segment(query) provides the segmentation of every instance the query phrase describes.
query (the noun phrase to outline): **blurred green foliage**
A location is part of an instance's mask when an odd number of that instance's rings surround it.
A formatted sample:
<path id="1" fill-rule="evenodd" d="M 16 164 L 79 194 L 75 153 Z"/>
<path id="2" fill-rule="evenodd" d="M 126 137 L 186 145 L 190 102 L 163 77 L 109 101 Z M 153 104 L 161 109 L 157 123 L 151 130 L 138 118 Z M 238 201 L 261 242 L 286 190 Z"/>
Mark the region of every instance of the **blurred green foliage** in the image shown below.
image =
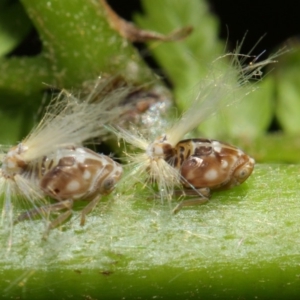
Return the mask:
<path id="1" fill-rule="evenodd" d="M 22 42 L 25 34 L 12 34 L 20 22 L 28 30 L 28 26 L 34 26 L 38 33 L 42 43 L 42 53 L 32 57 L 10 57 L 3 56 L 0 60 L 0 95 L 1 99 L 0 108 L 2 112 L 6 117 L 0 120 L 0 126 L 4 135 L 0 137 L 7 143 L 14 143 L 24 137 L 24 133 L 29 131 L 32 126 L 32 119 L 42 102 L 42 92 L 48 87 L 71 89 L 79 89 L 84 81 L 94 79 L 103 73 L 123 75 L 134 84 L 141 84 L 146 81 L 154 80 L 153 74 L 140 57 L 134 47 L 109 26 L 105 13 L 100 3 L 96 1 L 84 0 L 61 1 L 57 0 L 46 1 L 32 0 L 22 0 L 21 2 L 7 1 L 1 4 L 1 14 L 6 15 L 11 14 L 12 18 L 7 17 L 1 20 L 0 33 L 0 43 L 6 51 L 2 51 L 2 55 L 13 49 L 15 45 Z M 13 126 L 15 118 L 20 118 L 20 122 Z M 6 127 L 10 129 L 11 135 L 7 134 Z M 23 6 L 28 17 L 24 18 L 24 11 Z M 5 19 L 9 25 L 4 26 Z M 12 36 L 10 40 L 8 37 L 10 32 Z M 14 43 L 10 42 L 14 39 Z"/>
<path id="2" fill-rule="evenodd" d="M 212 137 L 234 142 L 244 148 L 248 148 L 259 161 L 300 162 L 298 137 L 300 132 L 299 103 L 299 77 L 297 73 L 300 63 L 300 53 L 297 45 L 292 46 L 278 45 L 285 53 L 276 58 L 277 63 L 271 65 L 263 72 L 267 75 L 258 85 L 258 90 L 228 108 L 221 108 L 217 115 L 202 124 L 199 129 L 201 133 L 207 137 Z M 178 107 L 182 111 L 188 108 L 193 99 L 190 95 L 207 75 L 213 67 L 210 62 L 217 57 L 223 55 L 226 50 L 225 43 L 218 39 L 218 21 L 215 15 L 210 14 L 207 4 L 203 1 L 143 0 L 143 7 L 146 13 L 137 15 L 135 19 L 142 27 L 163 32 L 168 32 L 173 29 L 188 24 L 194 26 L 194 33 L 186 39 L 177 43 L 167 43 L 151 48 L 154 56 L 164 70 L 174 87 L 174 92 Z M 272 141 L 281 139 L 285 140 L 289 137 L 290 144 L 287 148 L 291 149 L 287 158 L 280 142 L 275 148 Z M 267 132 L 275 118 L 282 129 L 274 135 Z M 256 145 L 266 146 L 265 157 L 258 154 L 261 150 Z M 267 49 L 268 53 L 276 53 L 277 49 Z M 256 54 L 254 49 L 251 55 Z M 230 66 L 221 66 L 225 69 Z M 242 43 L 242 37 L 238 43 Z"/>
<path id="3" fill-rule="evenodd" d="M 0 59 L 0 111 L 2 117 L 0 121 L 0 137 L 3 142 L 12 143 L 23 138 L 32 126 L 35 114 L 42 101 L 42 92 L 49 86 L 74 90 L 79 89 L 84 81 L 92 79 L 103 73 L 121 74 L 134 84 L 140 84 L 154 80 L 154 74 L 145 64 L 132 45 L 110 27 L 100 3 L 92 0 L 57 1 L 22 0 L 21 3 L 16 1 L 2 1 L 1 7 L 0 39 L 2 59 Z M 259 90 L 227 108 L 221 108 L 216 116 L 211 117 L 199 127 L 200 135 L 228 141 L 250 150 L 252 155 L 260 161 L 287 161 L 275 153 L 271 141 L 275 139 L 267 132 L 273 120 L 278 120 L 281 130 L 275 134 L 285 139 L 289 137 L 291 148 L 299 150 L 297 139 L 300 130 L 299 121 L 298 80 L 297 72 L 300 59 L 297 45 L 287 53 L 277 58 L 278 62 L 265 71 L 267 75 L 259 85 Z M 138 26 L 166 34 L 190 24 L 194 29 L 193 33 L 184 40 L 175 42 L 151 42 L 149 49 L 172 84 L 178 110 L 178 114 L 188 108 L 203 80 L 212 67 L 211 61 L 227 52 L 225 43 L 218 38 L 218 19 L 211 14 L 205 1 L 146 0 L 142 1 L 144 13 L 135 16 Z M 32 26 L 38 31 L 42 44 L 42 52 L 34 57 L 14 57 L 4 56 L 20 44 Z M 269 154 L 262 156 L 257 144 L 263 137 Z M 294 154 L 287 160 L 291 162 L 298 162 L 300 158 L 297 151 L 288 151 Z M 272 49 L 267 49 L 270 54 Z"/>

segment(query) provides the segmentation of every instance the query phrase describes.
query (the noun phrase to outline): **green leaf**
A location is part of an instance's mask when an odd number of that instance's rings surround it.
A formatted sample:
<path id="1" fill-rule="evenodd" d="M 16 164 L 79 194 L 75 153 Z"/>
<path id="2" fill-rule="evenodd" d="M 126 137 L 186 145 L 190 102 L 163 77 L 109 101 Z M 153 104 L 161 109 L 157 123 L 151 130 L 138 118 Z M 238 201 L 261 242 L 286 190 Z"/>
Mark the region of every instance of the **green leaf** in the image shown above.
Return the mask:
<path id="1" fill-rule="evenodd" d="M 17 1 L 10 3 L 5 3 L 1 5 L 0 14 L 0 57 L 8 53 L 14 49 L 26 36 L 30 31 L 32 25 L 21 4 Z"/>
<path id="2" fill-rule="evenodd" d="M 52 231 L 47 241 L 40 241 L 44 229 L 43 222 L 38 220 L 19 223 L 14 228 L 12 249 L 7 253 L 7 241 L 1 233 L 0 266 L 1 274 L 0 289 L 6 292 L 6 297 L 20 296 L 24 299 L 44 297 L 55 294 L 63 298 L 88 296 L 92 298 L 102 297 L 106 299 L 125 298 L 135 298 L 148 299 L 153 297 L 178 299 L 209 298 L 265 298 L 288 299 L 300 292 L 299 275 L 299 179 L 299 165 L 267 165 L 257 165 L 252 177 L 244 184 L 237 188 L 222 192 L 215 193 L 207 205 L 184 208 L 176 215 L 171 215 L 170 210 L 177 203 L 163 204 L 145 199 L 145 191 L 141 191 L 135 187 L 128 189 L 129 183 L 119 188 L 120 196 L 114 193 L 110 202 L 102 202 L 97 209 L 90 214 L 84 227 L 79 226 L 79 211 L 74 212 L 74 217 L 63 227 L 63 232 L 56 229 Z M 132 196 L 134 189 L 136 194 Z"/>
<path id="3" fill-rule="evenodd" d="M 293 51 L 286 55 L 284 60 L 282 60 L 277 72 L 277 84 L 276 82 L 277 90 L 277 97 L 278 95 L 276 110 L 276 115 L 280 124 L 285 132 L 291 134 L 300 134 L 300 102 L 299 98 L 300 92 L 300 80 L 299 76 L 300 60 L 300 55 L 299 51 L 295 51 L 300 49 L 298 45 Z"/>
<path id="4" fill-rule="evenodd" d="M 130 80 L 143 83 L 145 79 L 152 80 L 152 73 L 145 65 L 129 42 L 125 40 L 115 31 L 110 26 L 106 17 L 105 11 L 99 2 L 90 0 L 69 0 L 65 1 L 55 0 L 44 1 L 36 0 L 22 0 L 24 7 L 39 33 L 43 44 L 43 51 L 44 55 L 48 60 L 49 66 L 56 80 L 56 85 L 65 88 L 72 88 L 80 86 L 84 81 L 96 78 L 104 72 L 111 74 L 121 74 Z"/>
<path id="5" fill-rule="evenodd" d="M 44 90 L 50 87 L 69 89 L 73 91 L 82 88 L 83 82 L 94 79 L 103 74 L 120 75 L 133 84 L 141 84 L 154 81 L 154 75 L 139 56 L 134 47 L 109 26 L 106 15 L 100 3 L 92 0 L 51 0 L 47 1 L 33 0 L 23 0 L 22 3 L 27 13 L 39 34 L 43 44 L 42 54 L 32 57 L 17 57 L 1 58 L 0 63 L 0 81 L 1 113 L 21 116 L 26 114 L 27 118 L 20 129 L 20 135 L 17 140 L 21 139 L 29 130 L 28 126 L 37 109 L 41 104 Z M 0 27 L 7 32 L 17 29 L 15 25 L 21 22 L 20 15 L 27 19 L 27 23 L 22 21 L 24 31 L 29 21 L 20 4 L 14 4 L 6 9 L 3 5 L 0 14 L 5 14 L 6 10 L 10 8 L 12 12 L 0 20 Z M 13 140 L 18 129 L 12 129 L 13 123 L 6 118 L 7 124 L 2 119 L 3 127 L 11 128 L 12 138 L 8 137 L 9 131 L 5 132 L 1 143 L 7 140 Z M 160 87 L 161 83 L 155 79 L 156 84 Z"/>
<path id="6" fill-rule="evenodd" d="M 35 57 L 14 57 L 7 59 L 0 60 L 0 67 L 3 74 L 0 78 L 0 92 L 6 101 L 1 101 L 1 106 L 14 106 L 14 109 L 19 108 L 15 106 L 24 104 L 24 100 L 31 96 L 41 92 L 42 90 L 46 88 L 46 83 L 51 84 L 52 79 L 50 74 L 48 72 L 48 64 L 46 59 L 42 56 L 37 56 Z"/>
<path id="7" fill-rule="evenodd" d="M 15 112 L 11 111 L 4 110 L 4 111 L 0 110 L 0 128 L 1 144 L 7 145 L 11 145 L 16 143 L 22 136 L 23 132 L 22 130 L 23 128 L 24 115 L 22 112 L 16 111 Z M 27 120 L 27 123 L 32 123 Z M 27 119 L 27 116 L 24 117 Z"/>
<path id="8" fill-rule="evenodd" d="M 222 108 L 213 116 L 208 120 L 202 123 L 199 127 L 200 132 L 204 133 L 206 137 L 213 137 L 219 139 L 224 139 L 232 137 L 238 138 L 250 141 L 265 134 L 272 120 L 274 112 L 274 92 L 275 86 L 273 77 L 270 76 L 265 78 L 258 84 L 257 89 L 246 96 L 242 94 L 247 90 L 242 88 L 239 92 L 240 96 L 239 97 L 235 95 L 235 98 L 240 98 L 239 101 L 235 102 L 233 97 L 233 103 L 227 107 Z"/>
<path id="9" fill-rule="evenodd" d="M 250 139 L 247 137 L 243 137 L 228 139 L 225 141 L 238 147 L 239 147 L 254 158 L 255 158 L 256 162 L 271 163 L 300 163 L 300 136 L 290 135 L 283 134 L 282 132 L 274 132 L 276 133 L 271 133 L 257 137 L 254 139 Z"/>
<path id="10" fill-rule="evenodd" d="M 134 48 L 115 31 L 109 25 L 101 4 L 91 0 L 68 0 L 64 1 L 54 0 L 45 1 L 33 0 L 23 0 L 22 3 L 38 32 L 43 44 L 42 54 L 29 58 L 17 58 L 1 59 L 0 64 L 1 77 L 0 82 L 0 93 L 4 90 L 4 95 L 11 94 L 18 94 L 22 96 L 28 96 L 39 93 L 45 88 L 45 83 L 56 87 L 73 89 L 81 87 L 83 81 L 94 79 L 103 73 L 124 75 L 125 78 L 134 83 L 143 83 L 147 81 L 153 81 L 153 74 L 141 59 Z"/>
<path id="11" fill-rule="evenodd" d="M 166 33 L 173 29 L 189 25 L 194 26 L 194 32 L 183 41 L 163 44 L 156 47 L 150 47 L 153 54 L 174 85 L 174 93 L 176 97 L 178 106 L 181 111 L 187 110 L 197 94 L 203 80 L 213 81 L 215 75 L 219 76 L 220 71 L 227 74 L 231 63 L 224 63 L 224 58 L 222 65 L 213 66 L 211 62 L 218 57 L 224 55 L 225 46 L 218 39 L 218 30 L 217 21 L 213 15 L 209 13 L 206 1 L 171 1 L 142 0 L 145 15 L 137 15 L 136 20 L 142 27 Z M 239 103 L 237 101 L 250 91 L 243 87 L 237 95 L 232 95 L 232 104 L 226 110 L 224 106 L 216 107 L 216 115 L 200 126 L 201 133 L 210 138 L 239 137 L 252 139 L 265 133 L 273 117 L 273 104 L 274 84 L 272 79 L 264 80 L 262 84 L 257 91 Z M 216 69 L 216 74 L 212 70 Z M 232 85 L 237 84 L 233 81 Z"/>
<path id="12" fill-rule="evenodd" d="M 185 1 L 178 1 L 168 0 L 164 1 L 156 0 L 143 0 L 142 3 L 145 14 L 136 16 L 135 19 L 139 25 L 145 29 L 149 29 L 166 34 L 183 27 L 188 26 L 193 26 L 194 30 L 186 39 L 180 41 L 150 46 L 151 51 L 156 59 L 175 87 L 174 91 L 177 99 L 185 99 L 187 91 L 191 90 L 207 73 L 207 65 L 215 58 L 223 53 L 221 49 L 225 46 L 218 40 L 218 20 L 208 12 L 208 7 L 205 1 L 197 1 L 193 0 Z"/>

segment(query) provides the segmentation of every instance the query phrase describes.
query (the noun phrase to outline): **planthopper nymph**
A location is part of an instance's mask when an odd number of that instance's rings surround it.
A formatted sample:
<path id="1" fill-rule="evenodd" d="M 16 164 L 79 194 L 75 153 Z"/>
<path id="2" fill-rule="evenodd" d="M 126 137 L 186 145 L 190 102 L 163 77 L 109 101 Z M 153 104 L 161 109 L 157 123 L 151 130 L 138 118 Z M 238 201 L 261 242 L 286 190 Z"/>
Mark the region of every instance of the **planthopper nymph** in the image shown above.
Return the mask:
<path id="1" fill-rule="evenodd" d="M 7 229 L 11 236 L 14 223 L 40 215 L 45 218 L 53 211 L 67 210 L 55 219 L 49 222 L 44 236 L 48 234 L 49 230 L 57 226 L 63 222 L 71 215 L 73 202 L 77 200 L 86 200 L 89 204 L 81 211 L 81 225 L 85 224 L 85 217 L 96 205 L 103 196 L 111 193 L 122 174 L 122 166 L 106 155 L 99 154 L 83 146 L 84 143 L 106 135 L 104 124 L 108 124 L 118 119 L 122 109 L 119 104 L 124 99 L 124 89 L 110 93 L 106 93 L 97 104 L 84 98 L 82 102 L 68 92 L 64 91 L 50 103 L 42 120 L 31 132 L 28 136 L 15 146 L 2 153 L 1 157 L 0 180 L 0 189 L 2 205 L 2 229 Z M 25 205 L 27 210 L 17 216 L 21 202 Z M 58 202 L 53 204 L 47 200 L 47 195 Z M 106 84 L 102 82 L 103 88 Z"/>
<path id="2" fill-rule="evenodd" d="M 3 162 L 2 174 L 5 179 L 15 181 L 18 185 L 20 177 L 26 182 L 30 184 L 41 196 L 49 196 L 59 202 L 57 203 L 34 208 L 19 215 L 14 223 L 27 219 L 32 218 L 36 215 L 46 215 L 52 211 L 67 210 L 65 213 L 60 214 L 58 218 L 50 222 L 46 234 L 50 229 L 54 228 L 64 222 L 72 213 L 73 201 L 80 200 L 88 201 L 88 203 L 81 212 L 81 219 L 80 224 L 84 225 L 86 216 L 97 204 L 103 195 L 110 194 L 121 177 L 123 171 L 121 165 L 106 155 L 99 154 L 85 147 L 71 145 L 62 147 L 46 155 L 28 163 L 24 163 L 24 160 L 20 159 L 22 155 L 22 145 L 19 145 L 9 151 Z M 27 188 L 31 187 L 28 184 Z"/>
<path id="3" fill-rule="evenodd" d="M 164 128 L 158 126 L 155 133 L 148 134 L 146 130 L 142 131 L 133 127 L 130 131 L 116 126 L 111 129 L 119 138 L 124 140 L 130 145 L 129 149 L 136 148 L 143 151 L 138 152 L 129 151 L 125 152 L 128 162 L 129 174 L 131 182 L 145 182 L 156 185 L 161 199 L 171 201 L 174 194 L 187 196 L 191 199 L 183 201 L 173 209 L 174 214 L 184 206 L 189 205 L 200 204 L 208 200 L 211 191 L 232 188 L 244 182 L 252 173 L 255 161 L 240 149 L 234 146 L 212 139 L 194 138 L 186 139 L 185 135 L 195 129 L 221 107 L 226 107 L 238 101 L 257 89 L 256 81 L 261 79 L 261 69 L 265 66 L 274 62 L 273 57 L 260 62 L 254 61 L 250 64 L 244 64 L 244 60 L 250 56 L 239 54 L 240 46 L 236 51 L 223 56 L 214 62 L 204 81 L 200 84 L 199 91 L 189 108 L 177 119 L 171 122 Z M 217 64 L 228 59 L 231 58 L 226 70 Z"/>
<path id="4" fill-rule="evenodd" d="M 160 146 L 158 142 L 155 147 L 161 148 L 163 153 L 163 159 L 178 172 L 178 176 L 183 187 L 185 195 L 190 195 L 198 196 L 196 199 L 183 201 L 176 206 L 173 212 L 177 213 L 183 206 L 201 204 L 206 201 L 210 196 L 210 192 L 214 190 L 220 190 L 229 189 L 239 185 L 245 181 L 251 174 L 254 168 L 255 160 L 240 149 L 236 147 L 220 141 L 200 138 L 188 139 L 179 141 L 174 147 L 170 147 L 169 143 L 164 144 L 162 137 Z M 154 152 L 159 151 L 154 148 Z"/>

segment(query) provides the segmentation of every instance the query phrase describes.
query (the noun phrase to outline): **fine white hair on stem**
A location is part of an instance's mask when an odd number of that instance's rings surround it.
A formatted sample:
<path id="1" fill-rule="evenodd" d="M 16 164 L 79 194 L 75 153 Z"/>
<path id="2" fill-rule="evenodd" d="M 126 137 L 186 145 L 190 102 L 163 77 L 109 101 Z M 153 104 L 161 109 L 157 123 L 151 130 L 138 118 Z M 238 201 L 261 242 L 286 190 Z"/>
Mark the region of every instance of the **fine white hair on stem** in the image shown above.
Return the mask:
<path id="1" fill-rule="evenodd" d="M 184 178 L 181 178 L 180 171 L 172 167 L 172 160 L 169 155 L 168 160 L 164 155 L 166 149 L 171 149 L 175 147 L 179 141 L 183 139 L 186 134 L 193 130 L 213 114 L 221 108 L 233 104 L 257 89 L 256 81 L 260 80 L 262 73 L 261 69 L 267 65 L 275 62 L 274 58 L 281 54 L 282 52 L 277 53 L 264 61 L 257 61 L 253 55 L 244 55 L 240 53 L 241 45 L 234 52 L 226 54 L 213 61 L 207 75 L 199 85 L 198 93 L 188 110 L 183 113 L 179 118 L 170 123 L 166 130 L 159 128 L 155 131 L 151 128 L 152 132 L 158 132 L 157 137 L 143 132 L 143 133 L 133 126 L 131 130 L 127 130 L 117 127 L 109 129 L 122 139 L 135 148 L 140 149 L 143 153 L 126 153 L 129 171 L 128 180 L 132 183 L 143 180 L 156 183 L 162 200 L 167 199 L 171 199 L 174 188 L 182 182 L 188 183 Z M 246 64 L 246 60 L 251 60 L 251 64 Z M 192 185 L 190 189 L 195 189 Z"/>

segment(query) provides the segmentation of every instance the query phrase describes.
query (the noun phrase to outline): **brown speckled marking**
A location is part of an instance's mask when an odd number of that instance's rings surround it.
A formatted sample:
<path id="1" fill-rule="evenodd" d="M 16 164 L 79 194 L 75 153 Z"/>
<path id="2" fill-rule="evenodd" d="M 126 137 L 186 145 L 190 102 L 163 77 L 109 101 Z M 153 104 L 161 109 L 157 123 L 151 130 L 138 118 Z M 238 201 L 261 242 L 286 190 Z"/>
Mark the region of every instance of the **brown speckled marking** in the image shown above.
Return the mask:
<path id="1" fill-rule="evenodd" d="M 240 184 L 246 180 L 252 173 L 254 166 L 254 160 L 239 149 L 235 147 L 218 141 L 205 139 L 192 139 L 180 141 L 175 147 L 178 159 L 175 167 L 180 169 L 181 175 L 183 179 L 182 182 L 185 188 L 195 188 L 197 189 L 207 187 L 212 190 L 221 189 L 228 189 Z M 218 151 L 213 150 L 215 146 Z"/>
<path id="2" fill-rule="evenodd" d="M 180 180 L 184 188 L 184 194 L 197 196 L 199 199 L 184 201 L 177 205 L 173 212 L 178 212 L 182 206 L 201 204 L 208 200 L 211 190 L 228 189 L 236 186 L 242 183 L 251 175 L 255 163 L 254 159 L 249 156 L 239 149 L 230 145 L 216 140 L 202 139 L 188 139 L 180 141 L 174 146 L 169 142 L 167 134 L 164 134 L 151 143 L 145 151 L 151 160 L 155 160 L 164 159 L 166 162 L 179 171 Z"/>
<path id="3" fill-rule="evenodd" d="M 86 156 L 82 162 L 79 162 L 76 158 L 76 153 L 73 153 L 74 156 L 70 156 L 62 157 L 58 162 L 58 164 L 51 169 L 41 178 L 40 185 L 43 191 L 48 195 L 60 201 L 68 199 L 77 200 L 75 199 L 89 200 L 93 198 L 97 195 L 102 195 L 109 194 L 113 189 L 115 184 L 119 179 L 122 173 L 120 165 L 108 157 L 90 151 L 89 149 L 81 148 L 85 150 Z M 79 183 L 77 190 L 69 190 L 68 187 L 70 183 L 75 181 Z M 84 178 L 84 174 L 86 170 L 92 175 L 88 178 Z M 110 188 L 107 188 L 108 184 L 104 182 L 108 179 L 113 182 L 110 186 Z M 70 155 L 72 155 L 72 150 L 70 150 Z"/>
<path id="4" fill-rule="evenodd" d="M 179 171 L 181 176 L 181 181 L 185 189 L 190 189 L 195 191 L 201 189 L 217 190 L 218 189 L 228 189 L 243 183 L 251 174 L 253 170 L 255 162 L 252 158 L 239 149 L 230 145 L 216 140 L 202 139 L 188 139 L 180 141 L 174 148 L 169 142 L 167 135 L 162 135 L 151 144 L 147 150 L 147 154 L 153 159 L 158 159 L 162 158 Z"/>
<path id="5" fill-rule="evenodd" d="M 180 179 L 184 189 L 184 194 L 198 197 L 198 199 L 184 201 L 177 205 L 173 212 L 178 212 L 182 206 L 201 204 L 208 200 L 211 190 L 228 189 L 236 186 L 244 182 L 251 174 L 254 167 L 255 161 L 241 150 L 233 146 L 216 140 L 202 139 L 188 139 L 180 141 L 174 146 L 169 142 L 167 133 L 158 138 L 148 146 L 146 152 L 151 160 L 159 159 L 163 159 L 173 167 L 178 170 Z"/>
<path id="6" fill-rule="evenodd" d="M 194 152 L 193 155 L 193 156 L 197 156 L 201 157 L 204 156 L 208 156 L 213 152 L 213 148 L 209 146 L 200 146 L 196 147 Z"/>
<path id="7" fill-rule="evenodd" d="M 249 156 L 239 149 L 231 145 L 214 140 L 202 139 L 187 139 L 179 142 L 164 158 L 170 165 L 179 170 L 181 177 L 181 182 L 185 191 L 185 195 L 193 195 L 199 198 L 182 201 L 174 208 L 173 213 L 177 213 L 184 206 L 197 205 L 205 203 L 210 196 L 210 190 L 230 189 L 242 183 L 251 175 L 255 163 L 254 159 Z"/>
<path id="8" fill-rule="evenodd" d="M 181 181 L 185 189 L 191 189 L 186 193 L 190 194 L 193 190 L 197 195 L 197 191 L 208 188 L 209 190 L 228 189 L 243 183 L 251 174 L 254 167 L 255 161 L 241 150 L 231 145 L 214 140 L 204 139 L 187 139 L 179 142 L 172 150 L 172 152 L 168 149 L 168 155 L 165 155 L 165 160 L 172 166 L 180 171 Z"/>
<path id="9" fill-rule="evenodd" d="M 23 169 L 23 175 L 34 179 L 40 187 L 43 193 L 50 196 L 60 203 L 45 206 L 28 211 L 18 217 L 17 221 L 22 221 L 40 213 L 67 209 L 67 211 L 51 222 L 44 236 L 48 235 L 49 230 L 57 226 L 66 220 L 71 214 L 72 205 L 74 200 L 84 200 L 89 201 L 88 205 L 82 210 L 81 219 L 81 225 L 85 224 L 85 217 L 97 204 L 103 195 L 110 194 L 122 175 L 122 166 L 107 156 L 96 153 L 87 148 L 70 146 L 70 147 L 61 148 L 47 157 L 41 159 L 33 162 L 28 167 Z M 89 176 L 84 175 L 88 172 Z"/>

